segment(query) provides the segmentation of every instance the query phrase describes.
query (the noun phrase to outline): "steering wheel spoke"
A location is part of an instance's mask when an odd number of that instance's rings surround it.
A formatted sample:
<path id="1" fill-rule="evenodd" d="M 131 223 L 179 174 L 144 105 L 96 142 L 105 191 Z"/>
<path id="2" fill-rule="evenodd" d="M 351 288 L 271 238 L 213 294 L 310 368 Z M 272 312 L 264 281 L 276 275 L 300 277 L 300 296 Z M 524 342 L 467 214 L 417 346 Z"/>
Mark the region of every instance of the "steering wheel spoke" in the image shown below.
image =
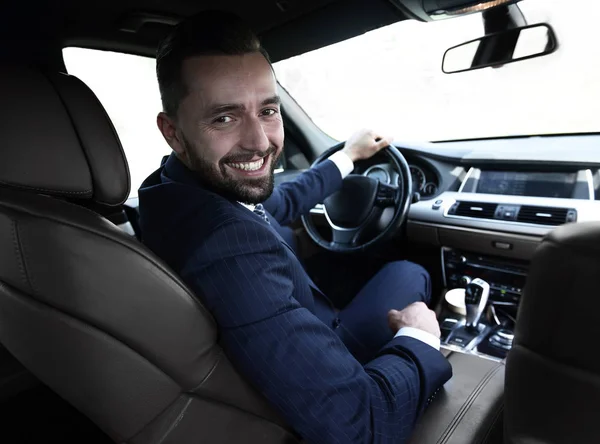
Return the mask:
<path id="1" fill-rule="evenodd" d="M 350 247 L 356 245 L 359 235 L 360 237 L 361 227 L 353 229 L 347 229 L 336 227 L 331 227 L 332 233 L 332 245 L 339 247 Z"/>
<path id="2" fill-rule="evenodd" d="M 332 233 L 332 246 L 344 248 L 355 247 L 362 244 L 364 235 L 372 230 L 377 221 L 381 216 L 383 210 L 378 208 L 373 208 L 366 220 L 359 226 L 355 228 L 345 228 L 336 226 L 329 220 L 328 220 Z"/>

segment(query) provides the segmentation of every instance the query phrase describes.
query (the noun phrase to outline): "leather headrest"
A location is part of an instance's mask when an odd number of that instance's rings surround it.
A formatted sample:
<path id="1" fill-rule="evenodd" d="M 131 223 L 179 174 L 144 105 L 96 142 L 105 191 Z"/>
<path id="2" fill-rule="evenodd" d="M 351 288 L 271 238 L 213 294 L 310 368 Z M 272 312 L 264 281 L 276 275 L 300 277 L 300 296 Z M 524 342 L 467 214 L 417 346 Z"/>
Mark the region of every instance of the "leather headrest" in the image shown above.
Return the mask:
<path id="1" fill-rule="evenodd" d="M 119 205 L 127 199 L 130 188 L 129 172 L 125 156 L 117 134 L 103 107 L 90 89 L 76 77 L 65 74 L 43 74 L 31 68 L 9 65 L 0 67 L 0 135 L 1 139 L 0 186 L 7 186 L 37 193 L 73 199 L 83 199 L 106 205 Z"/>

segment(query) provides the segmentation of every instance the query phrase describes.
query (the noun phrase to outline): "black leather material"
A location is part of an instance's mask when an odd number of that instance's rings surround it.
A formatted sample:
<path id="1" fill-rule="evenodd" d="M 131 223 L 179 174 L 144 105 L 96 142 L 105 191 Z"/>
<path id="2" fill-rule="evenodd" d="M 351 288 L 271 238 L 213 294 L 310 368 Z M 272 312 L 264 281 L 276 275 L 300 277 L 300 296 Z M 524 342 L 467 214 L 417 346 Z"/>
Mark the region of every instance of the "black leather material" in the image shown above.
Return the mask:
<path id="1" fill-rule="evenodd" d="M 64 74 L 45 75 L 32 69 L 11 65 L 2 65 L 0 71 L 0 95 L 3 105 L 0 109 L 0 118 L 2 122 L 2 161 L 0 165 L 0 184 L 51 195 L 75 199 L 90 199 L 98 203 L 110 205 L 120 205 L 128 197 L 130 185 L 128 168 L 122 148 L 113 126 L 95 95 L 77 78 Z"/>
<path id="2" fill-rule="evenodd" d="M 505 431 L 508 443 L 540 442 L 558 444 L 576 443 L 581 444 L 600 442 L 600 356 L 597 352 L 597 330 L 600 320 L 600 223 L 565 224 L 550 233 L 539 246 L 534 255 L 518 316 L 513 349 L 508 353 L 506 373 L 506 400 Z"/>
<path id="3" fill-rule="evenodd" d="M 0 346 L 0 405 L 11 400 L 12 398 L 20 393 L 32 388 L 37 387 L 40 383 L 25 367 L 10 354 L 4 347 Z"/>
<path id="4" fill-rule="evenodd" d="M 432 400 L 417 424 L 408 444 L 502 444 L 502 423 L 504 384 L 504 364 L 470 355 L 450 352 L 446 355 L 453 369 L 453 377 L 443 386 Z"/>
<path id="5" fill-rule="evenodd" d="M 74 77 L 60 75 L 47 77 L 28 69 L 12 67 L 0 71 L 0 92 L 10 105 L 3 108 L 2 133 L 5 137 L 0 168 L 0 343 L 40 380 L 100 426 L 115 442 L 148 443 L 248 442 L 277 443 L 298 442 L 297 436 L 286 426 L 265 400 L 236 372 L 218 344 L 217 329 L 210 314 L 172 271 L 140 243 L 88 207 L 120 204 L 128 194 L 129 184 L 126 162 L 109 120 L 91 92 Z"/>
<path id="6" fill-rule="evenodd" d="M 189 421 L 196 436 L 178 437 L 178 442 L 196 442 L 198 435 L 217 443 L 230 433 L 220 427 L 219 410 L 238 420 L 238 427 L 244 428 L 245 418 L 257 431 L 263 423 L 265 442 L 283 442 L 295 438 L 262 397 L 246 384 L 233 368 L 218 345 L 215 325 L 210 315 L 172 272 L 138 242 L 101 217 L 84 208 L 46 196 L 0 188 L 0 293 L 0 342 L 38 378 L 89 417 L 116 441 L 143 440 L 147 427 L 169 430 L 173 423 L 166 424 L 160 419 L 173 420 L 171 409 L 182 396 L 187 396 L 192 404 L 215 405 L 215 412 L 208 408 L 202 414 L 215 417 L 202 430 L 192 425 L 201 423 L 196 409 L 187 409 L 175 415 L 177 422 Z"/>

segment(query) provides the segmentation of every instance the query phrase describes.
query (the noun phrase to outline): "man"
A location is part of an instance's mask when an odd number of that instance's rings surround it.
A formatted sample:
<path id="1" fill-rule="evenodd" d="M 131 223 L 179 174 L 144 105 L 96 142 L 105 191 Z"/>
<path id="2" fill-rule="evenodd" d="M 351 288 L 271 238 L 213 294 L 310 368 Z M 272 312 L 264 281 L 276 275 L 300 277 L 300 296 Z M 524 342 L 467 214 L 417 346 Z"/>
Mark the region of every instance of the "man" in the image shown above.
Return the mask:
<path id="1" fill-rule="evenodd" d="M 353 162 L 370 157 L 389 143 L 371 131 L 360 131 L 350 139 L 340 153 L 289 183 L 273 188 L 273 170 L 282 149 L 284 137 L 276 81 L 267 56 L 252 31 L 233 15 L 213 12 L 201 14 L 185 21 L 160 45 L 157 57 L 157 72 L 164 109 L 157 118 L 158 127 L 174 151 L 163 166 L 145 181 L 139 192 L 143 241 L 176 270 L 214 315 L 225 351 L 241 373 L 265 395 L 304 439 L 314 443 L 404 442 L 431 394 L 452 376 L 450 366 L 439 351 L 439 328 L 434 314 L 424 305 L 429 297 L 429 277 L 421 267 L 405 262 L 389 264 L 369 282 L 346 308 L 338 313 L 309 278 L 290 247 L 279 234 L 282 225 L 290 223 L 341 186 L 342 178 L 353 170 Z"/>

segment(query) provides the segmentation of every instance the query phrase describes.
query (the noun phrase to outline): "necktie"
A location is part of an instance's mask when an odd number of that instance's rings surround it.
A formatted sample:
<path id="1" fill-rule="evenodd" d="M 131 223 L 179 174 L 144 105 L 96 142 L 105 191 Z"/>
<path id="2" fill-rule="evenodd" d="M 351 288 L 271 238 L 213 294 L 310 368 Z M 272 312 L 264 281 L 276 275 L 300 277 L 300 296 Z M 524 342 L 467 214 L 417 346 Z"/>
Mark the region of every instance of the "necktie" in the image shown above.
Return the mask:
<path id="1" fill-rule="evenodd" d="M 270 224 L 269 220 L 266 214 L 263 204 L 258 204 L 256 205 L 253 212 L 259 216 L 266 222 Z"/>

